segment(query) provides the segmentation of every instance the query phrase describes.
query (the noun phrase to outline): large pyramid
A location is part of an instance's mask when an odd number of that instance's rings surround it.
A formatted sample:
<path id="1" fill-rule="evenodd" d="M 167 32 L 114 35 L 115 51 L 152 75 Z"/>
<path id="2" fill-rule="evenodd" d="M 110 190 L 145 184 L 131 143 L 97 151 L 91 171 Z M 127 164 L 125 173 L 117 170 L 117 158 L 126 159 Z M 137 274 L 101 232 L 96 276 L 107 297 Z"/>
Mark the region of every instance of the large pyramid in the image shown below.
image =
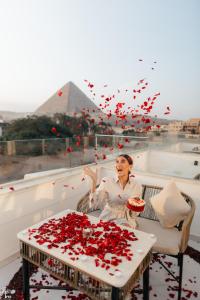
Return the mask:
<path id="1" fill-rule="evenodd" d="M 92 110 L 96 110 L 99 108 L 76 86 L 73 82 L 69 82 L 63 86 L 60 90 L 62 91 L 62 95 L 60 97 L 57 92 L 52 96 L 34 112 L 37 115 L 47 115 L 52 116 L 56 113 L 63 113 L 69 115 L 71 115 L 76 112 L 76 113 L 80 113 L 84 108 L 87 109 Z"/>

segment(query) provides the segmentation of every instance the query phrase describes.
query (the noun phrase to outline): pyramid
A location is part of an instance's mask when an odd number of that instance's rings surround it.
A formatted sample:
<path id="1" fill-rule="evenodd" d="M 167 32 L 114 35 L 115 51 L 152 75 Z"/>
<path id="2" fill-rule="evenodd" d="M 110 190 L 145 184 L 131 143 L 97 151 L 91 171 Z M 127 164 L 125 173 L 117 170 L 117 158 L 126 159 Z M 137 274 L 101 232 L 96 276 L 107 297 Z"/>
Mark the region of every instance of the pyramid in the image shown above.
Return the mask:
<path id="1" fill-rule="evenodd" d="M 62 91 L 62 95 L 60 97 L 57 92 L 52 96 L 34 112 L 37 115 L 47 115 L 52 116 L 56 113 L 63 113 L 67 115 L 71 115 L 74 113 L 80 113 L 84 108 L 87 109 L 92 110 L 96 110 L 99 108 L 76 86 L 73 82 L 69 82 L 63 86 L 60 90 Z"/>

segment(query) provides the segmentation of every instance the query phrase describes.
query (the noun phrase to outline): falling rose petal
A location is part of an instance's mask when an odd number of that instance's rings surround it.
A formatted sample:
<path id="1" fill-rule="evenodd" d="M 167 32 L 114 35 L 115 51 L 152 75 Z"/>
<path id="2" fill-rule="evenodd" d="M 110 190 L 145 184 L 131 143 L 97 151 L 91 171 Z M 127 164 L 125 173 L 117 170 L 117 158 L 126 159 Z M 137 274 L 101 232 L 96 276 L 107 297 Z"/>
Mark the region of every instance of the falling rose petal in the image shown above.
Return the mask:
<path id="1" fill-rule="evenodd" d="M 94 84 L 90 83 L 88 83 L 88 87 L 91 88 L 95 87 L 94 86 Z"/>
<path id="2" fill-rule="evenodd" d="M 57 94 L 58 94 L 59 97 L 61 97 L 63 93 L 60 89 Z"/>
<path id="3" fill-rule="evenodd" d="M 109 120 L 111 118 L 115 115 L 116 119 L 115 124 L 120 126 L 124 130 L 134 128 L 135 124 L 128 125 L 130 126 L 125 125 L 128 121 L 127 115 L 133 114 L 138 115 L 148 115 L 152 110 L 155 102 L 160 93 L 156 93 L 152 98 L 150 97 L 141 105 L 137 105 L 138 109 L 128 107 L 128 112 L 126 107 L 123 106 L 128 103 L 126 103 L 126 98 L 124 102 L 118 102 L 115 108 L 108 110 L 108 108 L 115 99 L 115 94 L 111 95 L 100 95 L 102 102 L 98 106 L 100 107 L 95 111 L 102 112 L 102 110 Z M 137 84 L 141 85 L 139 90 L 133 88 L 133 100 L 136 100 L 136 95 L 142 93 L 146 88 L 149 83 L 143 77 Z M 136 123 L 140 124 L 139 132 L 145 132 L 150 130 L 151 126 L 146 126 L 142 124 L 147 124 L 151 121 L 145 118 L 139 122 Z M 90 92 L 96 96 L 99 94 L 95 91 L 95 94 L 93 90 L 94 85 L 88 80 L 87 85 L 90 90 Z M 102 122 L 105 121 L 104 118 L 100 118 L 100 116 L 97 116 Z M 96 121 L 92 124 L 96 124 L 101 126 L 101 123 L 95 123 Z M 117 89 L 118 95 L 121 90 Z M 89 112 L 89 110 L 84 108 L 84 110 Z M 151 120 L 152 124 L 155 124 L 155 122 Z M 93 118 L 88 118 L 84 117 L 88 120 Z M 127 88 L 124 92 L 128 92 Z M 143 61 L 143 59 L 140 60 Z"/>
<path id="4" fill-rule="evenodd" d="M 70 153 L 74 151 L 73 150 L 72 147 L 68 147 L 66 150 L 66 152 Z"/>
<path id="5" fill-rule="evenodd" d="M 103 161 L 104 160 L 108 157 L 104 154 L 102 156 Z"/>
<path id="6" fill-rule="evenodd" d="M 118 143 L 117 145 L 118 149 L 121 149 L 125 146 L 122 144 Z"/>
<path id="7" fill-rule="evenodd" d="M 64 154 L 65 155 L 68 153 L 74 152 L 73 151 L 72 147 L 67 147 L 67 148 Z"/>
<path id="8" fill-rule="evenodd" d="M 130 143 L 130 140 L 127 138 L 125 138 L 125 142 L 128 143 Z"/>
<path id="9" fill-rule="evenodd" d="M 10 187 L 8 188 L 12 191 L 15 191 L 14 187 Z"/>
<path id="10" fill-rule="evenodd" d="M 57 133 L 57 129 L 54 127 L 52 127 L 51 130 L 52 133 L 56 134 Z"/>

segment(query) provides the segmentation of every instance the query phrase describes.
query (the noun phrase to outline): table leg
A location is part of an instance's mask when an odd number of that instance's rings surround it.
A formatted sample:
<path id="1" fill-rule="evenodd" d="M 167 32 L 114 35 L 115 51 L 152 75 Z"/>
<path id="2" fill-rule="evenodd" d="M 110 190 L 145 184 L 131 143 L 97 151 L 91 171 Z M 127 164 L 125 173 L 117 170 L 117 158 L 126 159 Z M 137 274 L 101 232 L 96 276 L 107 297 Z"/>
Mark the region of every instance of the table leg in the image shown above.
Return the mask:
<path id="1" fill-rule="evenodd" d="M 120 290 L 119 288 L 113 287 L 112 288 L 111 300 L 119 300 Z"/>
<path id="2" fill-rule="evenodd" d="M 143 300 L 149 300 L 149 265 L 145 270 L 143 274 Z"/>
<path id="3" fill-rule="evenodd" d="M 30 300 L 29 285 L 29 262 L 25 259 L 23 257 L 22 265 L 23 281 L 23 290 L 24 300 Z"/>

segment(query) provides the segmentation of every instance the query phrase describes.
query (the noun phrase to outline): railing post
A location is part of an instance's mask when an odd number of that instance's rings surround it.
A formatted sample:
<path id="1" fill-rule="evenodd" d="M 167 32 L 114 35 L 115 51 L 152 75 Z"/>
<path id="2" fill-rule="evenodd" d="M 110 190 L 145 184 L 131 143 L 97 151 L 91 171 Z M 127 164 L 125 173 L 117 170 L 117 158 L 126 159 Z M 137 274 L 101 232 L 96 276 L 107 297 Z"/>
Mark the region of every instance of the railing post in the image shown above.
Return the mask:
<path id="1" fill-rule="evenodd" d="M 69 146 L 69 138 L 65 138 L 65 149 L 66 147 L 65 151 L 66 153 L 66 150 Z M 69 162 L 69 166 L 71 169 L 71 155 L 66 155 L 67 159 L 68 157 Z M 67 163 L 67 161 L 65 166 L 68 167 Z"/>
<path id="2" fill-rule="evenodd" d="M 42 155 L 45 155 L 45 139 L 42 139 Z"/>
<path id="3" fill-rule="evenodd" d="M 87 149 L 88 147 L 89 142 L 89 138 L 86 136 L 87 137 L 83 137 L 83 145 L 84 149 Z"/>
<path id="4" fill-rule="evenodd" d="M 116 145 L 115 140 L 115 135 L 113 135 L 113 139 L 112 144 L 114 150 Z"/>
<path id="5" fill-rule="evenodd" d="M 7 155 L 9 156 L 16 155 L 16 145 L 14 140 L 12 141 L 7 141 Z"/>
<path id="6" fill-rule="evenodd" d="M 95 149 L 97 150 L 98 145 L 98 141 L 97 138 L 98 138 L 96 134 L 95 135 Z"/>

